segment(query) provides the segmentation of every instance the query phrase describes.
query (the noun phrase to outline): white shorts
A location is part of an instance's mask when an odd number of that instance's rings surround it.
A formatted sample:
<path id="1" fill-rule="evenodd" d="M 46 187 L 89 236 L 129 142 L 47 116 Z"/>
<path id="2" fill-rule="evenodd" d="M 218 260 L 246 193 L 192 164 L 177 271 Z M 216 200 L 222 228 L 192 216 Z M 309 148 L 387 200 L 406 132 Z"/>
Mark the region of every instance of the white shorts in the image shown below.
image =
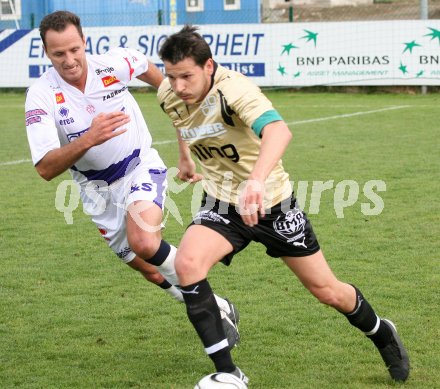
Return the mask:
<path id="1" fill-rule="evenodd" d="M 129 174 L 109 185 L 105 182 L 89 182 L 86 186 L 82 187 L 80 193 L 85 213 L 91 216 L 99 231 L 110 247 L 125 264 L 135 259 L 135 254 L 129 246 L 126 229 L 126 216 L 127 208 L 131 203 L 141 200 L 148 201 L 157 205 L 163 210 L 167 191 L 166 167 L 155 149 L 150 149 L 148 158 L 141 157 L 141 162 Z"/>

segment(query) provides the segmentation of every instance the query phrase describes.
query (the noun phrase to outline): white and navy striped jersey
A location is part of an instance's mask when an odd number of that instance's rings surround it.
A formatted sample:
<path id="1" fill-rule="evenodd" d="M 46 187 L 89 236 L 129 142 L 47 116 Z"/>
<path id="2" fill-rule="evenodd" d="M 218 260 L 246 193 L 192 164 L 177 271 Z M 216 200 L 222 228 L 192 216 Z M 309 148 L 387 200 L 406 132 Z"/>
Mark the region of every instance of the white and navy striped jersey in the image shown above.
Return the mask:
<path id="1" fill-rule="evenodd" d="M 86 84 L 84 93 L 65 82 L 53 67 L 45 72 L 28 90 L 25 107 L 27 134 L 33 161 L 35 165 L 50 151 L 73 141 L 88 131 L 94 117 L 101 113 L 107 113 L 115 111 L 123 111 L 130 116 L 131 121 L 125 125 L 126 132 L 90 149 L 70 170 L 75 181 L 82 185 L 92 180 L 103 180 L 110 184 L 123 176 L 130 165 L 140 157 L 147 155 L 151 145 L 151 136 L 138 104 L 128 90 L 128 84 L 132 78 L 144 73 L 148 68 L 148 61 L 146 56 L 135 50 L 124 48 L 115 48 L 102 55 L 87 55 L 88 71 Z"/>

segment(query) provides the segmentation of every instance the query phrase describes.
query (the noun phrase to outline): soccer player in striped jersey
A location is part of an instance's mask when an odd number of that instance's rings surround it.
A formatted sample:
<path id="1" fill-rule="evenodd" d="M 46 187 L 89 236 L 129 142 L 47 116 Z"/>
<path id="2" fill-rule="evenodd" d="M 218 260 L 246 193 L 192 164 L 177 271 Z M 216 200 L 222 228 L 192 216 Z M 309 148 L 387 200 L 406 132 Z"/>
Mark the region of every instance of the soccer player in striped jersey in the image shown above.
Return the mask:
<path id="1" fill-rule="evenodd" d="M 40 176 L 49 181 L 68 170 L 79 189 L 84 209 L 92 218 L 102 236 L 113 251 L 123 262 L 141 273 L 148 280 L 158 285 L 180 301 L 184 300 L 178 286 L 174 265 L 176 249 L 162 238 L 161 229 L 167 185 L 166 175 L 167 169 L 157 151 L 151 147 L 152 137 L 138 105 L 128 89 L 129 82 L 135 77 L 156 88 L 164 78 L 162 72 L 143 54 L 130 48 L 115 48 L 102 55 L 86 55 L 86 42 L 78 16 L 68 11 L 58 11 L 44 17 L 40 25 L 40 34 L 46 54 L 53 66 L 40 77 L 28 90 L 25 103 L 27 135 L 34 165 Z M 217 296 L 217 300 L 225 316 L 234 321 L 233 304 Z"/>

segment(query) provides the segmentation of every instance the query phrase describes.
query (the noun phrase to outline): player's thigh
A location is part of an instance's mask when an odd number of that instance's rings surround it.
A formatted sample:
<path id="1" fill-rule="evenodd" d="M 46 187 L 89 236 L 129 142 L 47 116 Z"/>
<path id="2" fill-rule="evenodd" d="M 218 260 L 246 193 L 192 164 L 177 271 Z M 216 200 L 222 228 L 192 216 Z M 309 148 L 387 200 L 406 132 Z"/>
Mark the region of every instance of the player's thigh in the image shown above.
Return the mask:
<path id="1" fill-rule="evenodd" d="M 186 285 L 198 281 L 207 276 L 209 269 L 226 256 L 232 252 L 233 248 L 232 244 L 222 235 L 216 231 L 203 225 L 191 225 L 185 233 L 179 245 L 176 256 L 175 266 L 182 284 Z"/>
<path id="2" fill-rule="evenodd" d="M 166 176 L 166 169 L 163 167 L 155 168 L 146 163 L 141 163 L 130 176 L 126 181 L 125 188 L 126 193 L 125 202 L 125 206 L 127 210 L 127 231 L 130 244 L 134 243 L 139 239 L 146 237 L 159 237 L 162 226 L 163 210 L 167 185 Z"/>
<path id="3" fill-rule="evenodd" d="M 105 241 L 118 257 L 125 263 L 132 261 L 135 255 L 128 244 L 126 228 L 126 212 L 124 208 L 118 205 L 123 201 L 124 195 L 123 189 L 119 186 L 115 185 L 109 191 L 105 192 L 101 195 L 106 200 L 106 205 L 104 209 L 90 214 L 92 219 Z M 83 203 L 89 206 L 88 199 L 85 193 L 81 192 Z"/>
<path id="4" fill-rule="evenodd" d="M 151 201 L 145 200 L 139 200 L 141 201 L 136 201 L 128 205 L 126 218 L 127 226 L 127 231 L 129 235 L 133 234 L 135 236 L 145 234 L 154 234 L 161 231 L 162 225 L 163 212 L 161 208 Z"/>
<path id="5" fill-rule="evenodd" d="M 135 201 L 128 206 L 126 218 L 126 222 L 127 238 L 130 246 L 139 256 L 152 256 L 157 250 L 160 244 L 161 238 L 161 230 L 163 213 L 161 208 L 154 203 L 147 201 Z"/>
<path id="6" fill-rule="evenodd" d="M 282 257 L 283 261 L 298 278 L 308 290 L 319 288 L 330 287 L 336 285 L 338 281 L 328 264 L 321 250 L 309 256 L 297 257 Z"/>

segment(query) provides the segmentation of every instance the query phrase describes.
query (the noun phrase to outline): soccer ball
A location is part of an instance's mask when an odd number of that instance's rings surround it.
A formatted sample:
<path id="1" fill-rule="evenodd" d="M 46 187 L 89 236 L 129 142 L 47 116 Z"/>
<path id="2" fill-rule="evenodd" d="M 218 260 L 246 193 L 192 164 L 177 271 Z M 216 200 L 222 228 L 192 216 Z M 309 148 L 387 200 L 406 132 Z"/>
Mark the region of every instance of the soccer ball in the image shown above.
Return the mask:
<path id="1" fill-rule="evenodd" d="M 201 379 L 196 385 L 193 389 L 247 389 L 247 385 L 237 377 L 233 374 L 221 372 L 216 372 L 218 373 L 213 373 L 206 376 Z"/>

